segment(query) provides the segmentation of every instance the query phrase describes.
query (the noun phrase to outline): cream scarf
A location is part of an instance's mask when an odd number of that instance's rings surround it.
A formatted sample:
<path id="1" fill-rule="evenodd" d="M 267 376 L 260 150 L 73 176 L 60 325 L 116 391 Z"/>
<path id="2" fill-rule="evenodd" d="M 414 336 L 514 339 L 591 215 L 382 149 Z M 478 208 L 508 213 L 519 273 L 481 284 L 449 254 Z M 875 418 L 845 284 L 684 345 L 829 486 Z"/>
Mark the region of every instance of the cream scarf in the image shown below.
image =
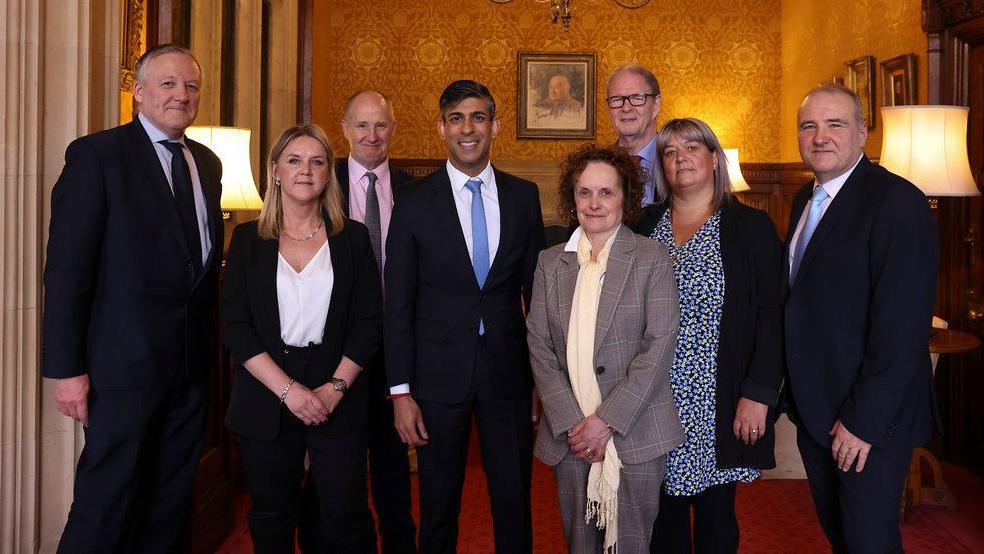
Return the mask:
<path id="1" fill-rule="evenodd" d="M 601 393 L 594 370 L 594 342 L 597 323 L 597 314 L 601 291 L 601 280 L 606 270 L 609 253 L 617 231 L 610 237 L 597 257 L 597 261 L 591 261 L 591 244 L 583 230 L 577 248 L 579 267 L 568 330 L 567 359 L 568 373 L 574 395 L 584 416 L 593 414 L 602 401 Z M 605 530 L 604 551 L 611 554 L 615 552 L 618 533 L 617 520 L 618 492 L 621 463 L 612 439 L 606 445 L 604 462 L 591 464 L 588 478 L 585 522 L 589 523 L 596 518 L 596 528 Z"/>

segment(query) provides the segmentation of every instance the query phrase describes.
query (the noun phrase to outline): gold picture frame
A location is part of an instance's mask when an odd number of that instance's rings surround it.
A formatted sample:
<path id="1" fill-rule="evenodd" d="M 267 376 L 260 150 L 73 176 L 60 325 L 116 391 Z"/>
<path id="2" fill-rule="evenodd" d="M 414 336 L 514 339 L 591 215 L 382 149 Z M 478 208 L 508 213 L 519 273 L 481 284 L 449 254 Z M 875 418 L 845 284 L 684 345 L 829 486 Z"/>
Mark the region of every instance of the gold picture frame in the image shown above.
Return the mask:
<path id="1" fill-rule="evenodd" d="M 868 128 L 871 129 L 875 127 L 875 72 L 873 56 L 865 55 L 846 62 L 845 68 L 844 84 L 858 95 L 861 103 L 862 113 Z"/>
<path id="2" fill-rule="evenodd" d="M 887 107 L 917 104 L 916 54 L 908 53 L 880 62 L 880 82 L 882 93 L 882 106 Z"/>
<path id="3" fill-rule="evenodd" d="M 521 139 L 594 139 L 596 135 L 596 54 L 592 52 L 571 53 L 519 52 L 517 59 L 517 137 Z"/>
<path id="4" fill-rule="evenodd" d="M 142 53 L 141 32 L 144 16 L 144 5 L 142 0 L 124 0 L 121 8 L 120 67 L 120 92 L 127 92 L 132 91 L 135 77 L 136 64 Z"/>

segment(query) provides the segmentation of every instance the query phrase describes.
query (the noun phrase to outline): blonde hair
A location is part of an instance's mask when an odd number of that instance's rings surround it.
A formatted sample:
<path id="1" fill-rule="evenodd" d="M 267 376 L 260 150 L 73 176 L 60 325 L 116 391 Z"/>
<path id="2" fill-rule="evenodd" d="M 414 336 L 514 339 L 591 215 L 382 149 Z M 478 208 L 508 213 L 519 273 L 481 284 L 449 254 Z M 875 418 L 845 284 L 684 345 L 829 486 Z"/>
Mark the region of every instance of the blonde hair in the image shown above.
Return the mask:
<path id="1" fill-rule="evenodd" d="M 291 141 L 300 137 L 311 137 L 322 145 L 326 153 L 326 161 L 329 167 L 327 184 L 321 194 L 320 201 L 322 210 L 328 217 L 327 236 L 337 235 L 344 227 L 346 217 L 344 213 L 342 195 L 334 168 L 334 151 L 323 129 L 316 124 L 294 125 L 282 132 L 269 152 L 267 166 L 267 184 L 263 205 L 258 222 L 258 236 L 264 239 L 278 239 L 283 225 L 283 213 L 280 187 L 275 183 L 274 169 L 284 151 Z"/>

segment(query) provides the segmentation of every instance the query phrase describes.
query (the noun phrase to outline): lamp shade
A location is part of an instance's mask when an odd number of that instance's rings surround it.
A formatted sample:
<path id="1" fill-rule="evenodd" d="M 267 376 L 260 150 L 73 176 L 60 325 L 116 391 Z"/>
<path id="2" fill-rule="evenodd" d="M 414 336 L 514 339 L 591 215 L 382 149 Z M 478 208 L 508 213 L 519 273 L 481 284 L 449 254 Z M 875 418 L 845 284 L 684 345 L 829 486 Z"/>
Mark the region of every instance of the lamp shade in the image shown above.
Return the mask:
<path id="1" fill-rule="evenodd" d="M 751 190 L 750 186 L 746 182 L 741 171 L 739 163 L 739 150 L 736 148 L 725 148 L 724 152 L 727 159 L 727 168 L 731 184 L 731 189 L 733 193 L 743 192 Z"/>
<path id="2" fill-rule="evenodd" d="M 252 173 L 249 150 L 251 131 L 244 128 L 209 126 L 189 127 L 185 132 L 188 137 L 207 146 L 219 157 L 223 167 L 221 209 L 225 211 L 258 210 L 262 208 L 263 203 L 257 191 Z"/>
<path id="3" fill-rule="evenodd" d="M 919 188 L 928 196 L 979 196 L 980 192 L 975 185 L 968 158 L 967 135 L 968 108 L 958 106 L 921 105 L 888 107 L 881 108 L 884 127 L 882 147 L 879 164 L 888 170 L 907 179 Z"/>

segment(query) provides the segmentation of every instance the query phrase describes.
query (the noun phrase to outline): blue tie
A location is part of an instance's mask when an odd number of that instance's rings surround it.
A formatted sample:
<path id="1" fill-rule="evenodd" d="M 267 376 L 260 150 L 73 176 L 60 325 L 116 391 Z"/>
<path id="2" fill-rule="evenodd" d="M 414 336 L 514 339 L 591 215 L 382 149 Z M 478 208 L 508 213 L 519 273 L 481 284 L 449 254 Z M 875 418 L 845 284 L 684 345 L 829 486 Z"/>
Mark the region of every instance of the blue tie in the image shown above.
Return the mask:
<path id="1" fill-rule="evenodd" d="M 471 213 L 472 243 L 472 262 L 474 273 L 480 288 L 483 288 L 489 272 L 490 264 L 488 234 L 483 201 L 481 193 L 482 180 L 478 179 L 471 179 L 466 182 L 465 187 L 472 192 Z M 479 334 L 484 334 L 484 322 L 480 321 Z"/>
<path id="2" fill-rule="evenodd" d="M 791 285 L 794 282 L 801 262 L 807 246 L 819 223 L 822 211 L 821 208 L 823 203 L 829 196 L 825 189 L 821 186 L 817 186 L 814 191 L 806 221 L 795 247 L 794 253 L 790 268 L 789 281 Z"/>

